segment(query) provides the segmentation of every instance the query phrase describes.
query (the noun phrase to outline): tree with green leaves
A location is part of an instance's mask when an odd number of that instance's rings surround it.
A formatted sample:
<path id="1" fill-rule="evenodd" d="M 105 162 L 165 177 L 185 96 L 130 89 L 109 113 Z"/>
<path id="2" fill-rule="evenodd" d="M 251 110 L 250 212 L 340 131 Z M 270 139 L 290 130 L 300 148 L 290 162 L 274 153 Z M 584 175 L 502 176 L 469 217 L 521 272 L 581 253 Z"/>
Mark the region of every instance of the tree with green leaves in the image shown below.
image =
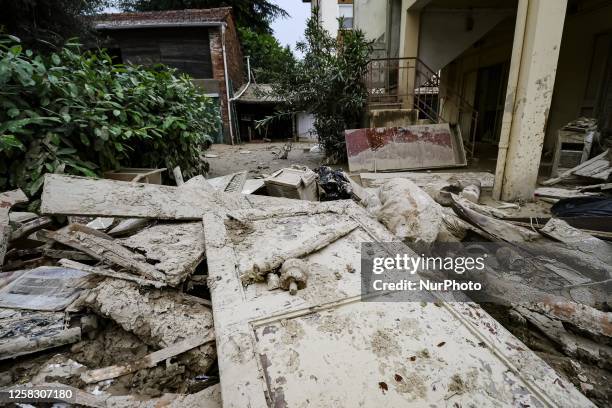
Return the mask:
<path id="1" fill-rule="evenodd" d="M 273 92 L 287 101 L 287 109 L 275 116 L 266 119 L 262 124 L 283 115 L 287 115 L 302 111 L 310 112 L 315 116 L 314 126 L 321 144 L 327 156 L 336 160 L 346 160 L 344 130 L 359 127 L 367 99 L 367 89 L 363 80 L 367 71 L 367 65 L 371 49 L 371 42 L 367 41 L 362 30 L 345 30 L 337 38 L 333 37 L 324 29 L 319 21 L 316 10 L 306 24 L 305 41 L 297 43 L 297 49 L 303 53 L 304 57 L 286 70 L 274 76 Z"/>
<path id="2" fill-rule="evenodd" d="M 282 47 L 278 41 L 273 35 L 266 33 L 258 33 L 248 28 L 240 27 L 238 29 L 244 55 L 250 56 L 250 63 L 257 82 L 262 83 L 269 83 L 275 79 L 275 73 L 283 72 L 293 66 L 296 60 L 291 50 L 288 46 Z"/>
<path id="3" fill-rule="evenodd" d="M 218 132 L 220 119 L 213 101 L 201 93 L 188 77 L 164 66 L 150 67 L 114 65 L 109 55 L 103 51 L 81 52 L 79 44 L 68 42 L 65 46 L 47 54 L 38 53 L 22 46 L 15 37 L 0 38 L 0 192 L 20 187 L 31 197 L 39 193 L 45 173 L 63 173 L 96 177 L 105 171 L 123 167 L 168 167 L 180 166 L 186 176 L 194 176 L 207 170 L 207 164 L 201 159 L 201 153 L 212 141 Z"/>
<path id="4" fill-rule="evenodd" d="M 83 16 L 101 11 L 104 7 L 109 5 L 112 0 L 29 0 L 25 1 L 7 0 L 0 0 L 0 33 L 14 35 L 20 38 L 22 42 L 31 47 L 47 49 L 46 44 L 60 45 L 69 38 L 77 36 L 83 39 L 91 34 L 88 30 L 88 25 L 84 23 Z"/>
<path id="5" fill-rule="evenodd" d="M 268 0 L 118 0 L 118 4 L 120 8 L 126 11 L 151 11 L 164 10 L 197 9 L 223 7 L 232 7 L 237 26 L 249 29 L 256 33 L 264 33 L 271 34 L 272 32 L 270 25 L 272 21 L 279 17 L 283 18 L 288 17 L 288 13 L 282 8 Z"/>

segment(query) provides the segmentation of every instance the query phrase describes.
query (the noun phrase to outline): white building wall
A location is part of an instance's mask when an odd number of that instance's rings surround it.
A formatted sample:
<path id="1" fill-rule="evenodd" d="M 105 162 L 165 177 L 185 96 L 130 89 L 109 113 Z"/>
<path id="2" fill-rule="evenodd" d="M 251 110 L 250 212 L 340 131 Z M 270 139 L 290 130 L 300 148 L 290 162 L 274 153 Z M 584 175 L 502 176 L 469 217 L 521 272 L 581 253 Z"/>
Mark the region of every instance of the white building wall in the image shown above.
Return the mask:
<path id="1" fill-rule="evenodd" d="M 383 0 L 354 0 L 354 27 L 363 31 L 368 39 L 373 40 L 384 39 L 386 33 L 387 15 L 387 2 Z"/>
<path id="2" fill-rule="evenodd" d="M 435 72 L 443 68 L 451 62 L 503 20 L 510 17 L 514 14 L 514 10 L 496 10 L 492 9 L 475 11 L 469 10 L 426 10 L 421 14 L 419 44 L 418 49 L 419 58 Z M 465 21 L 471 17 L 472 25 L 468 28 Z"/>
<path id="3" fill-rule="evenodd" d="M 314 117 L 311 113 L 301 112 L 297 114 L 297 126 L 298 136 L 300 140 L 306 139 L 307 140 L 317 141 L 317 135 L 314 129 Z"/>
<path id="4" fill-rule="evenodd" d="M 368 39 L 378 42 L 385 42 L 385 38 L 387 29 L 387 0 L 354 0 L 353 7 L 353 11 L 354 21 L 353 26 L 363 31 Z M 337 0 L 318 0 L 311 3 L 313 8 L 319 6 L 319 18 L 324 28 L 334 37 L 339 29 L 337 18 L 339 17 L 339 6 Z"/>
<path id="5" fill-rule="evenodd" d="M 337 19 L 339 17 L 339 13 L 338 4 L 337 0 L 320 0 L 317 2 L 312 2 L 314 8 L 318 2 L 319 8 L 319 18 L 324 29 L 328 31 L 331 35 L 335 37 L 338 31 L 339 27 Z"/>

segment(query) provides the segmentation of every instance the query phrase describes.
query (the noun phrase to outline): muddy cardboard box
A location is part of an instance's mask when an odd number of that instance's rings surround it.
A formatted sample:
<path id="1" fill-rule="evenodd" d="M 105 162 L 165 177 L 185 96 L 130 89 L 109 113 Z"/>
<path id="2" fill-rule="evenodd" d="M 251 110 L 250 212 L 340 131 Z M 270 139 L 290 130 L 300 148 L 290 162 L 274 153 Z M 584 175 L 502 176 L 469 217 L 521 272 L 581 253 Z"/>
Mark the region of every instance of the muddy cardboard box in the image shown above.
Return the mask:
<path id="1" fill-rule="evenodd" d="M 305 200 L 312 201 L 318 201 L 316 177 L 315 173 L 306 168 L 301 169 L 293 168 L 284 168 L 274 173 L 264 180 L 268 193 L 271 196 Z"/>

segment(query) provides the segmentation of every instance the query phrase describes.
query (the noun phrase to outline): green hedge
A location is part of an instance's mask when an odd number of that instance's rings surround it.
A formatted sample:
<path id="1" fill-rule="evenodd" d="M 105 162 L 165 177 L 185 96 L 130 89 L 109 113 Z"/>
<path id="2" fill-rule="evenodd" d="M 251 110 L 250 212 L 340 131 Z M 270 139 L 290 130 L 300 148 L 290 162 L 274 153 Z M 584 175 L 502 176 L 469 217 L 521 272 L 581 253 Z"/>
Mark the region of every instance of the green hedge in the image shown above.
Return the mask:
<path id="1" fill-rule="evenodd" d="M 179 76 L 175 71 L 163 66 L 149 68 L 127 65 L 114 65 L 109 55 L 103 51 L 81 52 L 78 44 L 70 42 L 64 47 L 48 55 L 38 55 L 30 50 L 24 50 L 15 36 L 0 38 L 0 191 L 19 187 L 32 197 L 40 191 L 44 173 L 51 172 L 90 176 L 98 176 L 104 171 L 124 166 L 145 167 L 172 167 L 179 165 L 187 177 L 206 171 L 206 164 L 201 158 L 201 153 L 212 141 L 219 128 L 218 110 L 210 99 L 200 93 L 187 76 Z"/>

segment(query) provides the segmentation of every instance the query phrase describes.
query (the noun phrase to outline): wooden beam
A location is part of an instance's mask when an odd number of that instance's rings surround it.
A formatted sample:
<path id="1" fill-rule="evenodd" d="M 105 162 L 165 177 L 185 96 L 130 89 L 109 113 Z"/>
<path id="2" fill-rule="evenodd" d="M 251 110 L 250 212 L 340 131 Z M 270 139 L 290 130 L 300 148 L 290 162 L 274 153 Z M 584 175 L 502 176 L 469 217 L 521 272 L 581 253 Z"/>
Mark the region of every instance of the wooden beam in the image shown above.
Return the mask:
<path id="1" fill-rule="evenodd" d="M 210 342 L 214 342 L 214 337 L 204 337 L 197 336 L 188 339 L 152 353 L 139 360 L 120 365 L 116 365 L 87 371 L 82 374 L 81 378 L 84 382 L 89 384 L 119 377 L 144 368 L 150 368 L 155 366 L 159 363 L 170 358 Z"/>
<path id="2" fill-rule="evenodd" d="M 23 203 L 29 200 L 22 190 L 18 189 L 19 190 L 8 191 L 0 194 L 0 270 L 1 270 L 11 234 L 11 230 L 9 226 L 9 211 L 12 206 L 19 203 Z"/>
<path id="3" fill-rule="evenodd" d="M 20 338 L 8 343 L 0 345 L 0 360 L 4 360 L 9 358 L 13 358 L 24 355 L 47 349 L 77 342 L 81 340 L 81 327 L 74 327 L 59 332 L 53 333 L 48 336 L 36 338 Z"/>
<path id="4" fill-rule="evenodd" d="M 573 168 L 567 170 L 561 174 L 557 177 L 545 180 L 541 184 L 545 186 L 553 185 L 571 176 L 576 172 L 579 172 L 581 169 L 586 168 L 599 161 L 606 158 L 608 156 L 609 150 L 607 150 L 599 155 L 578 165 Z"/>
<path id="5" fill-rule="evenodd" d="M 103 179 L 95 179 L 54 174 L 46 174 L 42 197 L 41 212 L 45 214 L 75 215 L 113 217 L 126 217 L 183 220 L 200 220 L 204 212 L 219 208 L 219 197 L 205 190 L 199 180 L 190 180 L 180 187 L 127 182 Z M 203 183 L 207 182 L 202 177 Z"/>
<path id="6" fill-rule="evenodd" d="M 135 253 L 115 242 L 83 231 L 74 230 L 69 232 L 56 231 L 46 233 L 50 238 L 56 241 L 85 253 L 98 260 L 111 264 L 120 266 L 128 270 L 136 273 L 148 279 L 156 281 L 164 281 L 165 275 L 159 271 L 152 265 L 138 260 L 139 256 Z"/>
<path id="7" fill-rule="evenodd" d="M 63 266 L 69 268 L 76 269 L 102 276 L 130 281 L 137 283 L 143 286 L 152 286 L 158 288 L 166 286 L 165 283 L 147 279 L 140 278 L 136 276 L 127 273 L 117 272 L 109 269 L 91 266 L 69 259 L 60 259 L 58 263 Z"/>

